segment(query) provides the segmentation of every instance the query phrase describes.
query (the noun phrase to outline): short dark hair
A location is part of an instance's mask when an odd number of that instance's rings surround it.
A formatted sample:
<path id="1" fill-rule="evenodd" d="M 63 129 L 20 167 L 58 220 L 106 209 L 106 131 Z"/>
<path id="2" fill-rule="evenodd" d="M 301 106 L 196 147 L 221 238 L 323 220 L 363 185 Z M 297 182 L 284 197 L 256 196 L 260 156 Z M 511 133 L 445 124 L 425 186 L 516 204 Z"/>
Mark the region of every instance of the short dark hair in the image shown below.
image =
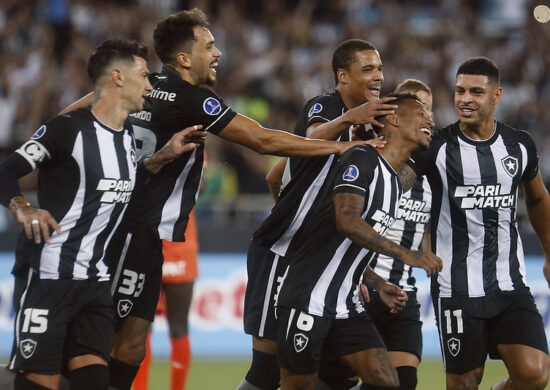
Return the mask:
<path id="1" fill-rule="evenodd" d="M 432 95 L 432 91 L 428 85 L 420 80 L 414 79 L 407 79 L 402 82 L 395 88 L 394 93 L 402 93 L 402 91 L 410 91 L 414 92 L 423 91 L 427 92 L 430 95 Z"/>
<path id="2" fill-rule="evenodd" d="M 424 106 L 420 99 L 415 94 L 407 93 L 391 93 L 384 97 L 395 97 L 395 99 L 389 103 L 398 106 L 396 113 L 397 113 L 401 104 L 406 101 L 411 99 L 415 100 L 423 106 Z M 385 128 L 378 127 L 373 125 L 373 130 L 378 134 L 382 134 Z M 385 119 L 386 115 L 382 116 L 374 118 L 378 121 L 381 121 Z"/>
<path id="3" fill-rule="evenodd" d="M 193 29 L 197 26 L 207 28 L 210 26 L 207 17 L 203 11 L 197 8 L 180 11 L 159 22 L 154 31 L 154 44 L 155 50 L 158 56 L 163 63 L 170 63 L 176 61 L 173 57 L 177 50 L 191 51 L 193 43 L 196 40 Z"/>
<path id="4" fill-rule="evenodd" d="M 133 64 L 135 60 L 133 56 L 137 56 L 146 60 L 148 52 L 147 48 L 138 44 L 137 42 L 123 39 L 111 39 L 105 41 L 99 45 L 89 59 L 87 69 L 88 74 L 91 80 L 94 85 L 103 74 L 110 64 L 115 61 L 124 61 Z"/>
<path id="5" fill-rule="evenodd" d="M 355 54 L 360 51 L 371 50 L 377 50 L 375 46 L 368 42 L 364 40 L 356 39 L 351 39 L 343 42 L 338 46 L 334 52 L 332 60 L 332 68 L 334 75 L 336 84 L 338 83 L 337 74 L 338 70 L 341 69 L 349 70 L 351 64 L 357 60 Z"/>
<path id="6" fill-rule="evenodd" d="M 487 76 L 491 82 L 495 82 L 498 86 L 500 82 L 500 74 L 499 70 L 497 66 L 491 59 L 484 57 L 476 57 L 468 60 L 462 63 L 459 67 L 456 76 L 461 74 L 472 75 L 480 75 Z"/>

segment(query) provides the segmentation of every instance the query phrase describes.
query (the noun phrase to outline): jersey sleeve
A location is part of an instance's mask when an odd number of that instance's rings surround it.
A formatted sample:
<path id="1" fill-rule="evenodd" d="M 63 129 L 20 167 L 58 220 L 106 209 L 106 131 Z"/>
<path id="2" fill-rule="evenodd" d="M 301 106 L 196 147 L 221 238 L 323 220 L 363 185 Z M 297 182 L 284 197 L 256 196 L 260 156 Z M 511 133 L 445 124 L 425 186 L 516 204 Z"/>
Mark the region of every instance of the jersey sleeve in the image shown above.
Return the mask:
<path id="1" fill-rule="evenodd" d="M 207 88 L 197 87 L 193 92 L 193 96 L 189 96 L 182 101 L 182 106 L 180 112 L 188 118 L 187 122 L 198 125 L 203 125 L 203 131 L 209 131 L 210 133 L 217 134 L 223 130 L 236 115 L 237 113 L 227 106 L 221 98 L 214 92 Z"/>
<path id="2" fill-rule="evenodd" d="M 336 167 L 336 171 L 334 183 L 333 193 L 352 193 L 367 197 L 369 187 L 374 177 L 374 172 L 378 165 L 378 161 L 377 152 L 373 149 L 369 147 L 354 147 L 342 155 Z"/>
<path id="3" fill-rule="evenodd" d="M 539 171 L 538 164 L 538 155 L 535 143 L 531 135 L 526 131 L 520 131 L 521 137 L 520 143 L 525 147 L 527 154 L 527 162 L 526 167 L 522 175 L 521 180 L 524 182 L 528 182 L 535 178 Z"/>
<path id="4" fill-rule="evenodd" d="M 68 116 L 64 115 L 55 117 L 44 124 L 31 136 L 29 140 L 15 151 L 24 158 L 29 164 L 33 170 L 45 163 L 49 161 L 54 160 L 58 157 L 60 153 L 66 153 L 68 150 L 68 145 L 73 135 L 75 130 L 72 125 L 72 119 Z"/>
<path id="5" fill-rule="evenodd" d="M 342 114 L 342 106 L 338 102 L 334 95 L 321 95 L 309 101 L 304 108 L 304 111 L 307 112 L 305 125 L 304 129 L 306 129 L 312 124 L 321 122 L 324 123 L 331 121 L 338 117 Z"/>

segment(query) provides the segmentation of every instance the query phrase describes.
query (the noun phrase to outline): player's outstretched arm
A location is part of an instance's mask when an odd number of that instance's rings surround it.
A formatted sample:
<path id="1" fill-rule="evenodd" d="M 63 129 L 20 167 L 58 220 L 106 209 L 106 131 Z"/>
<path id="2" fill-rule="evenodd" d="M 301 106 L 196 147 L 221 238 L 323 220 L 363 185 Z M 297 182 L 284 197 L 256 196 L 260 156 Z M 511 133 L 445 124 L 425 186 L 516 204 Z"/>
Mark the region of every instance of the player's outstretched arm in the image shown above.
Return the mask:
<path id="1" fill-rule="evenodd" d="M 390 104 L 394 97 L 388 97 L 377 100 L 368 102 L 349 110 L 333 120 L 325 123 L 320 123 L 316 126 L 310 126 L 307 130 L 306 135 L 310 138 L 330 140 L 336 140 L 343 131 L 347 130 L 350 126 L 357 125 L 372 124 L 381 127 L 385 126 L 376 120 L 377 117 L 394 114 L 398 106 Z"/>
<path id="2" fill-rule="evenodd" d="M 350 142 L 340 142 L 308 139 L 301 137 L 279 130 L 268 129 L 261 126 L 255 121 L 238 113 L 218 135 L 227 140 L 250 148 L 262 154 L 266 154 L 289 157 L 292 156 L 319 156 L 333 154 L 342 154 L 348 149 L 356 145 L 364 144 L 364 141 Z"/>
<path id="3" fill-rule="evenodd" d="M 94 92 L 91 92 L 86 95 L 78 100 L 67 107 L 60 111 L 59 115 L 63 115 L 71 111 L 73 111 L 77 109 L 86 107 L 87 106 L 92 104 L 94 99 Z"/>
<path id="4" fill-rule="evenodd" d="M 547 222 L 550 221 L 550 197 L 544 185 L 540 172 L 529 182 L 523 184 L 523 188 L 528 215 L 531 223 L 541 244 L 545 259 L 543 267 L 544 275 L 550 288 L 550 224 Z"/>
<path id="5" fill-rule="evenodd" d="M 389 307 L 391 313 L 396 313 L 404 308 L 408 299 L 407 294 L 399 287 L 385 280 L 377 274 L 368 266 L 363 274 L 363 279 L 361 287 L 361 297 L 367 297 L 366 302 L 362 302 L 364 306 L 369 300 L 367 287 L 378 291 L 380 299 Z"/>
<path id="6" fill-rule="evenodd" d="M 287 158 L 281 158 L 269 171 L 266 176 L 266 181 L 270 191 L 276 203 L 279 196 L 282 183 L 283 174 L 288 160 Z"/>
<path id="7" fill-rule="evenodd" d="M 431 252 L 419 251 L 412 251 L 401 246 L 385 238 L 375 231 L 366 221 L 361 218 L 361 214 L 363 209 L 364 200 L 363 196 L 351 193 L 336 193 L 333 198 L 334 202 L 336 225 L 337 231 L 349 238 L 356 244 L 373 251 L 384 254 L 392 258 L 397 259 L 406 264 L 424 269 L 429 277 L 441 271 L 443 264 L 441 259 Z"/>

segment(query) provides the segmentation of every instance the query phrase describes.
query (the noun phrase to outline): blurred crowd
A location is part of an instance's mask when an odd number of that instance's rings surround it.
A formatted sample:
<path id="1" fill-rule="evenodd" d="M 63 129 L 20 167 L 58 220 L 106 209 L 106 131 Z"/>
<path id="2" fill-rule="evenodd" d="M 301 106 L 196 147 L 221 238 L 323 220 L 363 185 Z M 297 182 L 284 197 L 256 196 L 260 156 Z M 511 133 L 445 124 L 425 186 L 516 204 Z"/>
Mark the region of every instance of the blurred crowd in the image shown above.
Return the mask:
<path id="1" fill-rule="evenodd" d="M 331 68 L 331 55 L 338 43 L 348 38 L 363 38 L 376 45 L 382 56 L 385 80 L 383 92 L 388 93 L 403 79 L 413 77 L 427 82 L 433 88 L 436 125 L 444 126 L 456 120 L 452 99 L 455 71 L 461 62 L 472 56 L 484 55 L 493 59 L 502 70 L 503 101 L 498 105 L 497 118 L 518 128 L 529 130 L 537 141 L 545 182 L 550 184 L 550 155 L 550 134 L 544 126 L 550 122 L 550 80 L 546 71 L 550 62 L 550 53 L 546 49 L 550 36 L 550 24 L 539 24 L 531 15 L 538 2 L 530 0 L 270 0 L 103 0 L 0 0 L 0 150 L 4 155 L 25 140 L 44 121 L 92 89 L 86 71 L 86 61 L 95 46 L 106 38 L 118 36 L 133 38 L 151 49 L 150 70 L 159 70 L 160 64 L 153 52 L 152 32 L 159 19 L 182 8 L 199 7 L 209 15 L 217 45 L 223 53 L 218 70 L 218 84 L 215 89 L 231 107 L 269 127 L 292 130 L 299 111 L 308 99 L 335 86 Z M 266 193 L 265 174 L 274 160 L 209 137 L 207 147 L 209 162 L 209 184 L 211 191 L 227 195 Z"/>

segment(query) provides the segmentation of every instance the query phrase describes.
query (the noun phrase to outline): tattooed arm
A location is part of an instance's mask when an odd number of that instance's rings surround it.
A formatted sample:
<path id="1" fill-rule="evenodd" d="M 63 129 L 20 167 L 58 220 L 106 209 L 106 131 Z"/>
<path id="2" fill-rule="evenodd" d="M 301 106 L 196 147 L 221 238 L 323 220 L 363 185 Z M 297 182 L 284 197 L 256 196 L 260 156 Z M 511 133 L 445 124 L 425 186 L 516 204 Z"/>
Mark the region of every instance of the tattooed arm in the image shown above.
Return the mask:
<path id="1" fill-rule="evenodd" d="M 334 202 L 336 225 L 337 231 L 349 238 L 356 244 L 362 247 L 388 256 L 401 261 L 412 266 L 423 268 L 429 277 L 430 276 L 442 270 L 442 260 L 430 252 L 416 251 L 412 251 L 401 246 L 385 238 L 379 234 L 365 221 L 361 217 L 362 210 L 364 202 L 364 197 L 360 195 L 349 193 L 338 193 L 334 195 Z"/>
<path id="2" fill-rule="evenodd" d="M 413 169 L 407 164 L 405 164 L 407 163 L 403 164 L 398 173 L 398 177 L 401 183 L 403 189 L 403 193 L 407 192 L 410 188 L 411 189 L 414 184 L 417 180 L 417 176 Z"/>

